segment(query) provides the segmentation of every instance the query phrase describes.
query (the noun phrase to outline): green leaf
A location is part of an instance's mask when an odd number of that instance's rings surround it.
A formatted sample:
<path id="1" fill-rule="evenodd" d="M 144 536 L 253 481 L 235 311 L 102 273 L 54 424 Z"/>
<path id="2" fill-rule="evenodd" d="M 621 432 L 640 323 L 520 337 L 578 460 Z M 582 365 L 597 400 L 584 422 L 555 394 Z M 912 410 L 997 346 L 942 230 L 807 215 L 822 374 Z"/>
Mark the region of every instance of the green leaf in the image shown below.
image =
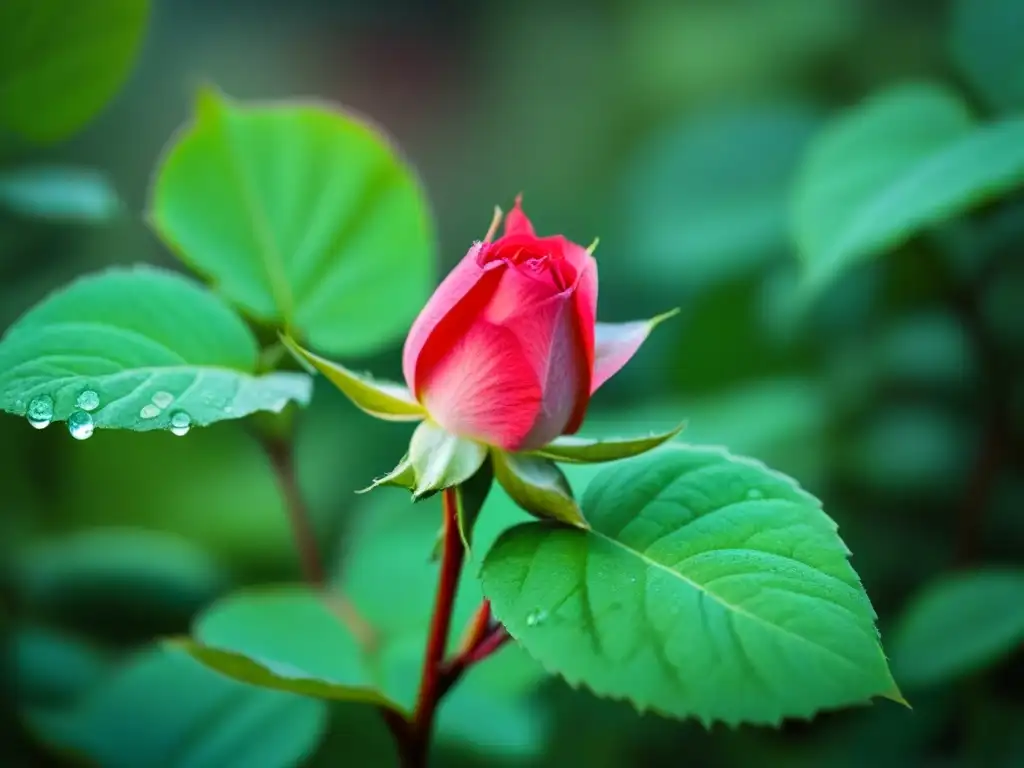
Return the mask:
<path id="1" fill-rule="evenodd" d="M 942 684 L 995 663 L 1019 649 L 1024 639 L 1024 570 L 991 568 L 972 572 L 946 575 L 934 581 L 912 599 L 893 635 L 892 654 L 894 667 L 904 685 L 924 688 Z"/>
<path id="2" fill-rule="evenodd" d="M 632 254 L 630 279 L 647 281 L 654 290 L 660 287 L 678 291 L 681 286 L 704 287 L 735 278 L 752 271 L 788 248 L 787 201 L 792 180 L 803 150 L 818 125 L 818 118 L 802 105 L 789 103 L 766 104 L 719 110 L 693 117 L 659 132 L 641 147 L 623 184 L 624 208 Z"/>
<path id="3" fill-rule="evenodd" d="M 162 766 L 166 768 L 270 768 L 300 764 L 321 739 L 327 721 L 325 704 L 306 698 L 245 686 L 210 672 L 179 652 L 156 648 L 137 654 L 70 709 L 33 708 L 23 712 L 28 725 L 43 741 L 65 751 L 72 750 L 107 768 L 136 768 L 140 766 Z"/>
<path id="4" fill-rule="evenodd" d="M 811 147 L 794 192 L 793 229 L 800 253 L 806 263 L 808 288 L 816 290 L 852 264 L 898 246 L 918 232 L 1015 189 L 1024 179 L 1024 119 L 1011 119 L 979 126 L 958 96 L 931 84 L 908 84 L 884 91 L 842 116 L 825 129 Z"/>
<path id="5" fill-rule="evenodd" d="M 196 642 L 176 641 L 176 645 L 204 664 L 227 676 L 258 686 L 323 698 L 364 702 L 386 707 L 402 712 L 400 707 L 378 692 L 373 666 L 356 638 L 330 606 L 329 598 L 303 586 L 245 589 L 219 602 L 198 617 L 193 627 Z"/>
<path id="6" fill-rule="evenodd" d="M 194 613 L 225 590 L 230 582 L 228 574 L 212 557 L 187 539 L 166 533 L 141 529 L 108 527 L 89 529 L 63 537 L 49 538 L 27 547 L 14 558 L 11 570 L 11 586 L 22 605 L 30 606 L 34 614 L 58 619 L 63 622 L 104 623 L 104 619 L 121 631 L 145 619 L 161 623 L 164 630 L 190 618 Z"/>
<path id="7" fill-rule="evenodd" d="M 332 355 L 372 352 L 404 333 L 432 288 L 434 250 L 432 226 L 422 190 L 411 172 L 382 137 L 365 123 L 346 114 L 310 104 L 242 106 L 207 88 L 199 94 L 195 120 L 175 139 L 157 173 L 149 213 L 157 232 L 188 264 L 214 280 L 223 294 L 255 319 L 276 325 Z"/>
<path id="8" fill-rule="evenodd" d="M 1019 0 L 953 0 L 950 27 L 953 59 L 978 93 L 992 106 L 1003 111 L 1012 112 L 1024 107 L 1024 63 L 1020 55 L 1020 31 L 1024 23 L 1024 4 Z"/>
<path id="9" fill-rule="evenodd" d="M 142 40 L 149 4 L 146 0 L 92 0 L 88 3 L 69 3 L 64 0 L 6 0 L 0 6 L 0 131 L 9 130 L 35 142 L 50 142 L 64 139 L 82 127 L 110 100 L 125 80 Z"/>
<path id="10" fill-rule="evenodd" d="M 572 490 L 562 471 L 550 460 L 526 454 L 509 454 L 495 449 L 492 454 L 496 479 L 514 502 L 524 510 L 537 517 L 555 520 L 571 525 L 586 528 L 588 524 L 573 496 Z"/>
<path id="11" fill-rule="evenodd" d="M 584 684 L 600 695 L 628 699 L 639 708 L 711 723 L 776 723 L 786 717 L 809 717 L 818 710 L 853 704 L 880 695 L 903 701 L 888 670 L 874 624 L 875 613 L 847 559 L 849 553 L 818 501 L 787 478 L 754 461 L 738 458 L 718 449 L 673 445 L 603 472 L 588 487 L 583 504 L 591 530 L 536 523 L 523 524 L 504 533 L 486 557 L 482 570 L 483 587 L 496 615 L 530 654 L 575 685 Z"/>
<path id="12" fill-rule="evenodd" d="M 560 462 L 571 463 L 595 463 L 608 462 L 631 457 L 650 451 L 677 436 L 685 426 L 684 422 L 673 429 L 643 437 L 591 439 L 572 436 L 562 436 L 540 449 L 534 452 L 538 456 Z"/>
<path id="13" fill-rule="evenodd" d="M 291 401 L 308 402 L 312 380 L 304 374 L 278 373 L 256 376 L 258 352 L 255 340 L 240 318 L 214 295 L 188 279 L 160 269 L 140 266 L 114 269 L 82 278 L 54 293 L 23 315 L 0 341 L 0 409 L 41 422 L 62 421 L 77 413 L 69 427 L 85 423 L 91 427 L 142 431 L 207 425 L 221 420 L 241 418 L 257 411 L 280 411 Z M 99 403 L 85 404 L 82 393 L 94 393 Z M 92 428 L 79 434 L 87 437 Z"/>
<path id="14" fill-rule="evenodd" d="M 80 695 L 101 680 L 109 665 L 103 653 L 85 643 L 38 624 L 15 627 L 9 637 L 7 665 L 12 679 L 12 689 L 16 699 L 22 706 L 66 701 Z"/>
<path id="15" fill-rule="evenodd" d="M 352 530 L 336 581 L 376 632 L 375 642 L 360 647 L 320 596 L 303 587 L 249 588 L 219 602 L 200 617 L 194 628 L 194 642 L 184 647 L 216 670 L 254 685 L 296 691 L 310 696 L 384 704 L 404 713 L 412 710 L 415 700 L 437 580 L 437 565 L 428 558 L 440 514 L 436 497 L 414 506 L 398 494 L 370 495 Z M 441 737 L 465 740 L 475 731 L 473 722 L 457 722 L 454 716 L 468 708 L 464 695 L 493 711 L 502 707 L 518 708 L 543 675 L 541 668 L 511 645 L 485 663 L 489 673 L 470 676 L 447 697 L 438 718 Z M 460 628 L 465 625 L 483 598 L 474 580 L 462 580 L 454 609 L 452 649 L 456 648 Z M 537 749 L 538 727 L 519 729 L 520 749 Z M 521 721 L 525 716 L 518 710 L 512 714 Z M 484 740 L 479 746 L 486 749 L 493 746 Z M 456 709 L 454 715 L 444 714 L 449 707 Z"/>
<path id="16" fill-rule="evenodd" d="M 321 373 L 333 384 L 357 407 L 370 415 L 384 420 L 397 421 L 418 421 L 426 418 L 426 411 L 404 385 L 391 382 L 376 380 L 365 374 L 357 374 L 337 363 L 326 359 L 306 350 L 288 336 L 281 336 L 282 342 L 301 364 L 308 366 Z"/>
<path id="17" fill-rule="evenodd" d="M 472 477 L 486 461 L 487 449 L 482 445 L 473 441 L 457 437 L 430 421 L 425 421 L 416 428 L 410 443 L 409 455 L 416 477 L 416 486 L 412 494 L 417 498 L 447 488 L 459 485 Z"/>
<path id="18" fill-rule="evenodd" d="M 116 192 L 103 174 L 91 169 L 40 166 L 7 171 L 0 174 L 0 206 L 20 215 L 53 220 L 90 222 L 103 221 L 111 218 L 119 211 L 121 204 Z"/>

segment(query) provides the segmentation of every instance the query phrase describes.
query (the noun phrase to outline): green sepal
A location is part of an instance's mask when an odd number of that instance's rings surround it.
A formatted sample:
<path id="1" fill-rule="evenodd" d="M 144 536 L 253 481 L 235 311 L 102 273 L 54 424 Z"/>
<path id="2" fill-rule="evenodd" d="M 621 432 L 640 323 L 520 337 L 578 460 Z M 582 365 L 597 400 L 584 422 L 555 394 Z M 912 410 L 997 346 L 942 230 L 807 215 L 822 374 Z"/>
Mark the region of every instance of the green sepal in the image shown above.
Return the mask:
<path id="1" fill-rule="evenodd" d="M 310 366 L 322 374 L 342 392 L 352 403 L 365 412 L 379 419 L 393 421 L 418 421 L 426 418 L 426 412 L 407 388 L 400 384 L 372 379 L 368 376 L 356 374 L 339 364 L 321 357 L 305 349 L 287 335 L 282 334 L 280 338 L 285 347 L 306 367 Z"/>
<path id="2" fill-rule="evenodd" d="M 572 490 L 565 476 L 555 463 L 548 459 L 528 454 L 511 454 L 492 449 L 495 477 L 514 502 L 528 513 L 543 519 L 552 519 L 572 526 L 587 529 L 589 525 L 584 518 L 579 506 L 573 496 Z"/>
<path id="3" fill-rule="evenodd" d="M 457 510 L 457 521 L 459 533 L 466 552 L 471 555 L 471 543 L 473 529 L 493 484 L 495 475 L 491 460 L 485 460 L 476 473 L 457 488 L 458 505 Z"/>
<path id="4" fill-rule="evenodd" d="M 410 458 L 407 453 L 395 468 L 388 473 L 374 480 L 371 485 L 355 492 L 362 495 L 380 486 L 394 486 L 404 488 L 410 491 L 415 490 L 416 480 L 415 471 Z"/>
<path id="5" fill-rule="evenodd" d="M 564 463 L 597 463 L 613 461 L 636 456 L 654 449 L 678 435 L 686 427 L 684 422 L 670 431 L 632 438 L 613 438 L 593 440 L 571 436 L 559 437 L 544 447 L 532 452 L 534 455 Z"/>
<path id="6" fill-rule="evenodd" d="M 409 457 L 415 475 L 414 498 L 419 499 L 438 491 L 462 484 L 475 475 L 487 459 L 487 449 L 481 444 L 455 436 L 430 421 L 424 421 L 415 431 L 410 442 Z"/>

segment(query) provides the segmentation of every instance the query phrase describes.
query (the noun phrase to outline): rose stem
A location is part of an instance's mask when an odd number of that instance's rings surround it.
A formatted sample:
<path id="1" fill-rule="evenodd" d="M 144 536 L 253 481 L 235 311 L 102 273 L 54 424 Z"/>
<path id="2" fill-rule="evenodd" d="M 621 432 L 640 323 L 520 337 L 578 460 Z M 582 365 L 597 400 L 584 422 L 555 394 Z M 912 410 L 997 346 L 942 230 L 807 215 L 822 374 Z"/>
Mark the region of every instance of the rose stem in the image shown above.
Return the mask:
<path id="1" fill-rule="evenodd" d="M 437 594 L 428 637 L 419 693 L 413 717 L 414 761 L 409 764 L 410 768 L 421 768 L 427 764 L 427 760 L 434 717 L 440 697 L 444 657 L 448 640 L 454 603 L 458 582 L 464 559 L 464 551 L 456 520 L 458 502 L 456 488 L 446 488 L 442 494 L 443 522 L 443 548 Z"/>
<path id="2" fill-rule="evenodd" d="M 484 600 L 471 622 L 466 637 L 458 654 L 442 668 L 441 679 L 438 695 L 439 700 L 458 682 L 469 667 L 489 657 L 499 650 L 511 637 L 502 625 L 492 621 L 489 601 Z"/>

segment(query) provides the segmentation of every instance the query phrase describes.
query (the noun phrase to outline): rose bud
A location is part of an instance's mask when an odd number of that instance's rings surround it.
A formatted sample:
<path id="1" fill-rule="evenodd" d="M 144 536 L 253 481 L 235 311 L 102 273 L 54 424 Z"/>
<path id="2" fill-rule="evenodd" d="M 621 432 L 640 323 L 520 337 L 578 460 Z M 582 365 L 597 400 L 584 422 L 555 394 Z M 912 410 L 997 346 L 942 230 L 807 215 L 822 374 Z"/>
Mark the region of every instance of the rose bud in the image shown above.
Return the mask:
<path id="1" fill-rule="evenodd" d="M 505 234 L 492 242 L 500 211 L 483 242 L 475 243 L 436 290 L 411 327 L 403 349 L 403 373 L 408 387 L 369 380 L 304 350 L 287 338 L 291 350 L 329 377 L 356 405 L 376 417 L 394 420 L 425 420 L 413 437 L 408 455 L 393 472 L 374 483 L 408 486 L 418 496 L 465 482 L 492 456 L 495 476 L 519 505 L 533 513 L 585 525 L 563 475 L 553 462 L 609 461 L 648 451 L 678 433 L 679 429 L 640 439 L 593 441 L 564 437 L 580 429 L 592 394 L 629 361 L 656 324 L 676 312 L 645 321 L 620 324 L 596 323 L 598 287 L 597 264 L 590 251 L 560 235 L 538 237 L 518 198 L 505 221 Z"/>

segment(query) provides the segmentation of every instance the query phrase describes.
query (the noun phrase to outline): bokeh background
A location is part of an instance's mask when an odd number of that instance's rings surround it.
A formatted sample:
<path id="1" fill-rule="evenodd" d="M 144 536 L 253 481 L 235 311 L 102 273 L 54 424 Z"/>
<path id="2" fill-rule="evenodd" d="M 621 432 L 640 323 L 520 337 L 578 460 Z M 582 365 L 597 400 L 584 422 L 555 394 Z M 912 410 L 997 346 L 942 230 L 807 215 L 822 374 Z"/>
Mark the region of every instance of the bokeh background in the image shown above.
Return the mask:
<path id="1" fill-rule="evenodd" d="M 195 89 L 210 82 L 238 100 L 312 97 L 346 106 L 384 126 L 421 176 L 437 220 L 442 274 L 484 233 L 495 203 L 507 208 L 520 191 L 540 233 L 560 232 L 585 245 L 599 235 L 600 318 L 620 322 L 681 306 L 681 316 L 659 328 L 635 360 L 595 398 L 585 431 L 631 433 L 688 419 L 687 441 L 721 444 L 791 474 L 826 502 L 878 612 L 887 647 L 916 596 L 949 573 L 1024 560 L 1024 388 L 1020 374 L 1024 355 L 1024 197 L 1009 195 L 845 273 L 810 304 L 796 297 L 801 267 L 791 228 L 791 191 L 808 145 L 830 118 L 883 87 L 926 77 L 956 89 L 985 118 L 993 111 L 957 43 L 964 4 L 937 0 L 729 0 L 521 2 L 307 0 L 230 2 L 154 1 L 141 54 L 117 97 L 81 133 L 52 147 L 6 151 L 4 166 L 43 162 L 95 169 L 107 177 L 119 200 L 114 215 L 85 222 L 0 213 L 0 322 L 4 327 L 56 286 L 106 265 L 146 262 L 181 268 L 143 221 L 152 170 L 173 132 L 190 117 Z M 84 443 L 11 417 L 0 418 L 5 644 L 0 763 L 17 767 L 65 763 L 22 718 L 27 707 L 66 702 L 112 673 L 127 652 L 163 635 L 185 632 L 195 612 L 238 584 L 297 579 L 299 571 L 278 487 L 263 453 L 242 424 L 226 422 L 179 439 L 163 433 L 100 432 Z M 936 681 L 908 682 L 893 668 L 914 710 L 886 702 L 767 730 L 668 722 L 551 681 L 511 705 L 467 709 L 468 736 L 443 740 L 440 765 L 889 766 L 1024 766 L 1024 628 L 972 668 Z M 297 414 L 299 478 L 329 558 L 343 550 L 346 529 L 368 504 L 408 504 L 396 490 L 374 503 L 352 494 L 401 457 L 409 431 L 365 418 L 321 380 L 309 410 Z M 339 706 L 307 765 L 389 765 L 382 726 L 352 707 Z M 401 338 L 377 356 L 348 363 L 397 378 Z M 993 0 L 1011 29 L 1024 41 L 1024 3 Z M 1006 79 L 1024 78 L 1024 48 L 1004 63 Z M 1024 594 L 990 611 L 1024 613 Z M 169 748 L 159 765 L 180 765 Z M 949 636 L 972 629 L 952 620 Z M 157 685 L 151 697 L 174 699 Z"/>

